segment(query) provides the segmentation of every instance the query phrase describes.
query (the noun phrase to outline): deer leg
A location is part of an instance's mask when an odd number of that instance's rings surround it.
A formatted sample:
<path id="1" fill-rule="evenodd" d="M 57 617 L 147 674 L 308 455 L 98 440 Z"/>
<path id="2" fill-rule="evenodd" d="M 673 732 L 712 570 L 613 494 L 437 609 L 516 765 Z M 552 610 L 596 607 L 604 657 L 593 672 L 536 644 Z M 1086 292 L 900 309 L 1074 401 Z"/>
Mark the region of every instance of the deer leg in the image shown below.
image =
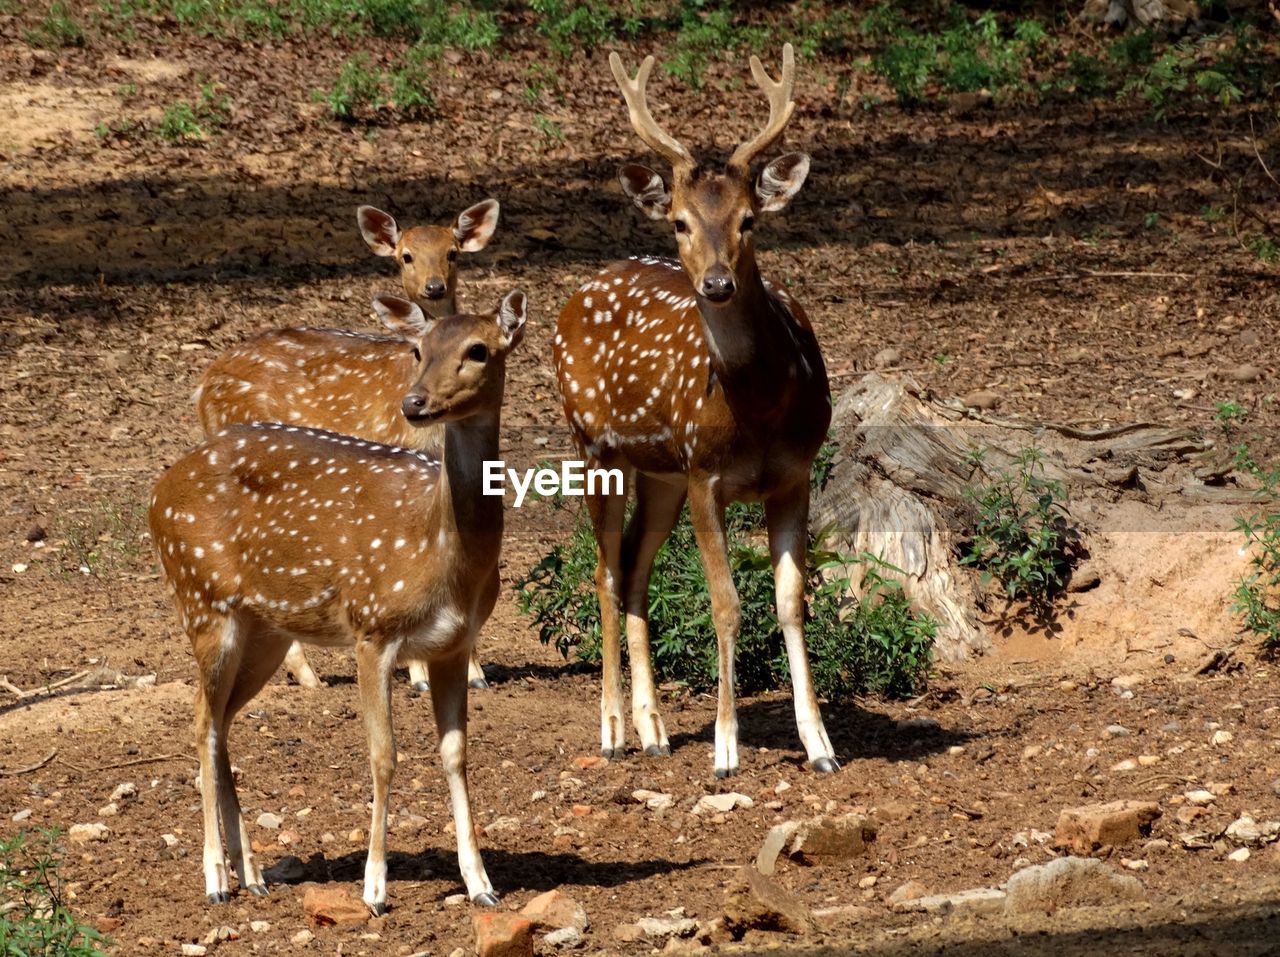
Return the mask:
<path id="1" fill-rule="evenodd" d="M 811 676 L 804 634 L 807 528 L 809 493 L 807 481 L 799 487 L 771 498 L 765 504 L 770 550 L 774 572 L 778 619 L 784 636 L 793 688 L 793 695 L 798 731 L 814 772 L 827 773 L 839 770 L 821 715 Z"/>
<path id="2" fill-rule="evenodd" d="M 438 733 L 441 758 L 449 793 L 458 846 L 459 867 L 470 898 L 475 904 L 494 907 L 498 901 L 483 865 L 476 838 L 466 776 L 467 679 L 468 656 L 464 653 L 431 660 L 429 665 L 433 694 L 432 699 Z"/>
<path id="3" fill-rule="evenodd" d="M 218 767 L 219 779 L 218 799 L 228 855 L 235 870 L 240 886 L 256 896 L 267 896 L 267 886 L 253 852 L 250 837 L 245 826 L 233 779 L 227 744 L 231 722 L 240 709 L 258 693 L 279 666 L 291 646 L 288 638 L 263 625 L 254 627 L 242 621 L 241 626 L 244 631 L 244 649 L 237 674 L 223 713 L 219 739 Z"/>
<path id="4" fill-rule="evenodd" d="M 356 644 L 357 677 L 362 709 L 369 741 L 370 761 L 373 780 L 373 806 L 370 830 L 370 843 L 364 878 L 363 899 L 375 916 L 386 913 L 387 880 L 386 847 L 388 800 L 396 759 L 392 724 L 391 683 L 398 651 L 398 643 L 382 644 L 367 638 L 359 638 Z"/>
<path id="5" fill-rule="evenodd" d="M 427 693 L 430 689 L 430 684 L 427 667 L 424 662 L 414 659 L 408 662 L 410 683 L 413 690 L 420 693 Z"/>
<path id="6" fill-rule="evenodd" d="M 686 487 L 638 474 L 636 482 L 637 507 L 628 525 L 622 544 L 621 566 L 625 571 L 624 607 L 631 674 L 632 719 L 646 756 L 670 756 L 670 747 L 664 724 L 659 712 L 651 657 L 648 615 L 650 577 L 655 556 L 676 522 L 686 496 Z"/>
<path id="7" fill-rule="evenodd" d="M 736 709 L 735 668 L 736 644 L 741 618 L 739 597 L 734 586 L 728 557 L 724 518 L 724 504 L 719 493 L 718 478 L 690 478 L 689 503 L 697 542 L 708 584 L 717 639 L 718 665 L 718 703 L 715 730 L 715 776 L 721 778 L 736 774 L 738 770 L 738 730 Z"/>
<path id="8" fill-rule="evenodd" d="M 473 651 L 468 660 L 468 684 L 470 688 L 477 689 L 487 689 L 489 685 L 476 655 Z"/>
<path id="9" fill-rule="evenodd" d="M 596 584 L 601 616 L 602 634 L 601 754 L 607 758 L 622 757 L 624 751 L 625 731 L 623 721 L 619 610 L 621 583 L 621 535 L 625 506 L 625 487 L 622 495 L 587 495 L 587 506 L 592 520 L 597 546 Z"/>
<path id="10" fill-rule="evenodd" d="M 312 668 L 306 656 L 301 643 L 295 641 L 290 645 L 284 659 L 286 671 L 292 674 L 300 686 L 310 689 L 319 689 L 323 684 Z"/>
<path id="11" fill-rule="evenodd" d="M 194 720 L 196 735 L 196 748 L 200 766 L 200 784 L 203 825 L 203 868 L 207 901 L 211 903 L 227 903 L 231 896 L 227 861 L 223 850 L 222 829 L 219 819 L 219 796 L 227 789 L 235 792 L 228 761 L 225 765 L 220 759 L 226 752 L 224 714 L 239 666 L 243 647 L 240 641 L 239 626 L 235 616 L 213 617 L 207 630 L 191 636 L 198 667 L 198 686 L 194 703 Z"/>

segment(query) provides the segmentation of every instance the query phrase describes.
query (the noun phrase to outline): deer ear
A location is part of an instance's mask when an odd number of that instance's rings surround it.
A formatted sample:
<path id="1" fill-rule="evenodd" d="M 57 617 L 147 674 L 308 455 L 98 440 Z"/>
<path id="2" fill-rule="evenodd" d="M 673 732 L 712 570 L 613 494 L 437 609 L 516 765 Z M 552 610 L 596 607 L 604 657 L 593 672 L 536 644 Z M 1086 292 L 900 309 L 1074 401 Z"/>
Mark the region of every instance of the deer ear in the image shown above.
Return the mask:
<path id="1" fill-rule="evenodd" d="M 453 232 L 461 250 L 467 252 L 476 252 L 482 249 L 488 244 L 496 229 L 499 217 L 499 202 L 493 199 L 485 199 L 460 213 L 453 227 Z"/>
<path id="2" fill-rule="evenodd" d="M 393 256 L 400 238 L 400 232 L 395 220 L 391 215 L 371 206 L 364 205 L 357 209 L 357 221 L 363 238 L 372 251 L 379 256 Z"/>
<path id="3" fill-rule="evenodd" d="M 666 218 L 670 209 L 671 195 L 660 175 L 648 167 L 628 163 L 619 169 L 618 176 L 624 193 L 651 219 L 661 220 Z"/>
<path id="4" fill-rule="evenodd" d="M 506 341 L 506 347 L 509 349 L 514 347 L 521 341 L 527 316 L 527 296 L 521 289 L 516 289 L 506 295 L 500 304 L 497 315 L 497 323 Z"/>
<path id="5" fill-rule="evenodd" d="M 799 152 L 786 154 L 773 160 L 762 169 L 758 177 L 755 189 L 760 210 L 770 212 L 783 209 L 804 184 L 810 168 L 810 156 Z"/>
<path id="6" fill-rule="evenodd" d="M 372 306 L 375 312 L 387 327 L 407 340 L 421 338 L 430 328 L 434 321 L 428 319 L 416 303 L 400 297 L 388 295 L 379 295 L 373 299 Z"/>

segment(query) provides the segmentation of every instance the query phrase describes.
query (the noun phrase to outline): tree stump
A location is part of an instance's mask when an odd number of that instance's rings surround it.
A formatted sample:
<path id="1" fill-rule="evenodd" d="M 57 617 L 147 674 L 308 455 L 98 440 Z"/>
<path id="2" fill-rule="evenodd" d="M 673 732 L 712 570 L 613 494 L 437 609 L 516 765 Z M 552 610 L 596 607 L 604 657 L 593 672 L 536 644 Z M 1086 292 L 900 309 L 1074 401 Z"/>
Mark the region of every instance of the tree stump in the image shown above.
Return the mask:
<path id="1" fill-rule="evenodd" d="M 828 546 L 849 554 L 868 553 L 901 570 L 904 590 L 915 606 L 933 616 L 939 624 L 935 650 L 941 660 L 960 660 L 991 645 L 990 629 L 980 618 L 980 580 L 972 567 L 959 565 L 960 547 L 970 530 L 974 507 L 967 491 L 1010 469 L 1024 449 L 1033 445 L 1043 452 L 1043 477 L 1060 481 L 1067 491 L 1070 520 L 1089 556 L 1087 569 L 1076 568 L 1074 586 L 1090 588 L 1107 572 L 1107 547 L 1118 535 L 1106 534 L 1135 522 L 1150 522 L 1152 531 L 1166 535 L 1206 529 L 1215 537 L 1215 563 L 1232 554 L 1231 516 L 1258 506 L 1255 492 L 1229 483 L 1227 472 L 1206 454 L 1212 446 L 1193 429 L 1141 423 L 1093 430 L 1068 425 L 1001 418 L 925 395 L 914 381 L 870 373 L 846 391 L 836 405 L 832 428 L 838 449 L 827 482 L 814 498 L 810 526 L 828 530 Z M 1197 523 L 1187 513 L 1216 506 L 1210 521 Z M 1158 536 L 1151 536 L 1151 548 L 1166 548 Z"/>

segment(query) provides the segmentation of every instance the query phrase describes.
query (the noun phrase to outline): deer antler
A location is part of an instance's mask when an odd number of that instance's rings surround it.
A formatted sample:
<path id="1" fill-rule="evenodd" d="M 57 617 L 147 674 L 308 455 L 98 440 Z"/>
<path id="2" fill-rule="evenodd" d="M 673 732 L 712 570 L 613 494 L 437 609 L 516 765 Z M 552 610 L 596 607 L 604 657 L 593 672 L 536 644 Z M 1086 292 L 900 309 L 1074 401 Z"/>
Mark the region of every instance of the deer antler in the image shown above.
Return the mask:
<path id="1" fill-rule="evenodd" d="M 612 51 L 609 58 L 611 69 L 627 104 L 631 124 L 642 141 L 669 161 L 675 171 L 693 167 L 695 162 L 687 149 L 658 126 L 647 105 L 645 91 L 647 80 L 655 61 L 652 54 L 644 59 L 634 79 L 630 78 L 618 54 Z"/>
<path id="2" fill-rule="evenodd" d="M 751 72 L 756 83 L 765 93 L 768 99 L 770 111 L 769 119 L 764 129 L 748 142 L 739 146 L 732 155 L 728 165 L 732 168 L 747 170 L 757 155 L 770 147 L 780 136 L 790 119 L 795 107 L 792 97 L 795 70 L 794 53 L 791 43 L 785 43 L 783 49 L 783 59 L 781 77 L 775 83 L 756 55 L 750 57 Z"/>

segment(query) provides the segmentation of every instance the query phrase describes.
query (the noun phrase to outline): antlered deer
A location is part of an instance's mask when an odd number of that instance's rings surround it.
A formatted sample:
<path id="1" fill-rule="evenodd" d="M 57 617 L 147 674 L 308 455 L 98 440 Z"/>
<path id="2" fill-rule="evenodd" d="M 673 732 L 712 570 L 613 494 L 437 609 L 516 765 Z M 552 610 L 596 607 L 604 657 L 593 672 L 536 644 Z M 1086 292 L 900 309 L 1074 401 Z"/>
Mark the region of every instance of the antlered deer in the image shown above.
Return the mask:
<path id="1" fill-rule="evenodd" d="M 267 892 L 244 825 L 232 776 L 227 740 L 231 720 L 279 666 L 292 640 L 331 646 L 354 645 L 361 705 L 368 733 L 373 780 L 373 809 L 363 899 L 376 914 L 385 910 L 388 794 L 395 765 L 390 689 L 393 667 L 402 650 L 426 662 L 457 837 L 460 868 L 471 900 L 489 905 L 496 901 L 477 848 L 466 781 L 467 663 L 479 629 L 491 612 L 499 589 L 498 564 L 503 525 L 502 498 L 482 494 L 483 461 L 496 458 L 507 354 L 520 342 L 526 315 L 525 295 L 515 290 L 490 314 L 427 319 L 414 303 L 384 296 L 378 308 L 417 341 L 421 359 L 401 401 L 404 417 L 418 427 L 443 423 L 443 458 L 333 433 L 280 424 L 233 425 L 176 462 L 157 482 L 149 509 L 150 528 L 185 631 L 191 640 L 198 669 L 195 719 L 202 794 L 205 890 L 211 903 L 230 899 L 228 855 L 240 885 L 259 896 Z"/>
<path id="2" fill-rule="evenodd" d="M 276 422 L 312 427 L 362 437 L 385 445 L 439 451 L 439 429 L 414 427 L 401 413 L 400 400 L 415 377 L 415 362 L 402 338 L 304 328 L 269 331 L 222 353 L 206 371 L 197 390 L 198 413 L 207 437 L 233 423 Z M 486 247 L 497 225 L 499 203 L 488 198 L 461 212 L 451 227 L 419 226 L 401 233 L 393 217 L 368 205 L 359 208 L 357 218 L 363 237 L 376 254 L 397 258 L 405 291 L 429 316 L 440 317 L 456 314 L 457 252 L 474 252 Z M 304 687 L 317 688 L 321 683 L 298 645 L 287 654 L 285 666 Z M 416 690 L 425 691 L 429 683 L 422 664 L 410 661 L 410 679 Z M 472 660 L 469 673 L 472 687 L 486 687 L 479 661 Z"/>
<path id="3" fill-rule="evenodd" d="M 773 82 L 756 57 L 751 58 L 752 75 L 768 97 L 770 117 L 763 131 L 734 151 L 723 173 L 698 165 L 685 147 L 657 126 L 646 104 L 645 87 L 654 59 L 647 57 L 633 81 L 615 53 L 609 59 L 638 136 L 673 165 L 670 189 L 653 169 L 627 164 L 618 173 L 624 190 L 646 215 L 673 223 L 680 261 L 647 258 L 610 264 L 576 292 L 559 315 L 553 353 L 566 414 L 580 450 L 593 464 L 623 469 L 636 493 L 636 510 L 623 532 L 625 494 L 586 496 L 598 546 L 597 586 L 603 622 L 602 754 L 621 755 L 624 743 L 618 604 L 625 610 L 632 683 L 632 720 L 647 755 L 671 753 L 656 698 L 648 635 L 648 586 L 653 560 L 687 500 L 708 582 L 718 643 L 719 691 L 714 757 L 716 776 L 735 774 L 739 766 L 733 665 L 741 612 L 726 553 L 724 508 L 732 500 L 764 502 L 778 608 L 789 660 L 799 732 L 812 767 L 821 773 L 838 769 L 813 690 L 803 632 L 810 467 L 830 425 L 831 405 L 823 358 L 805 313 L 789 294 L 763 281 L 754 256 L 753 227 L 758 213 L 783 209 L 805 181 L 810 159 L 803 153 L 789 153 L 766 164 L 752 182 L 751 162 L 779 138 L 793 111 L 794 54 L 789 44 L 784 47 L 781 80 Z"/>

